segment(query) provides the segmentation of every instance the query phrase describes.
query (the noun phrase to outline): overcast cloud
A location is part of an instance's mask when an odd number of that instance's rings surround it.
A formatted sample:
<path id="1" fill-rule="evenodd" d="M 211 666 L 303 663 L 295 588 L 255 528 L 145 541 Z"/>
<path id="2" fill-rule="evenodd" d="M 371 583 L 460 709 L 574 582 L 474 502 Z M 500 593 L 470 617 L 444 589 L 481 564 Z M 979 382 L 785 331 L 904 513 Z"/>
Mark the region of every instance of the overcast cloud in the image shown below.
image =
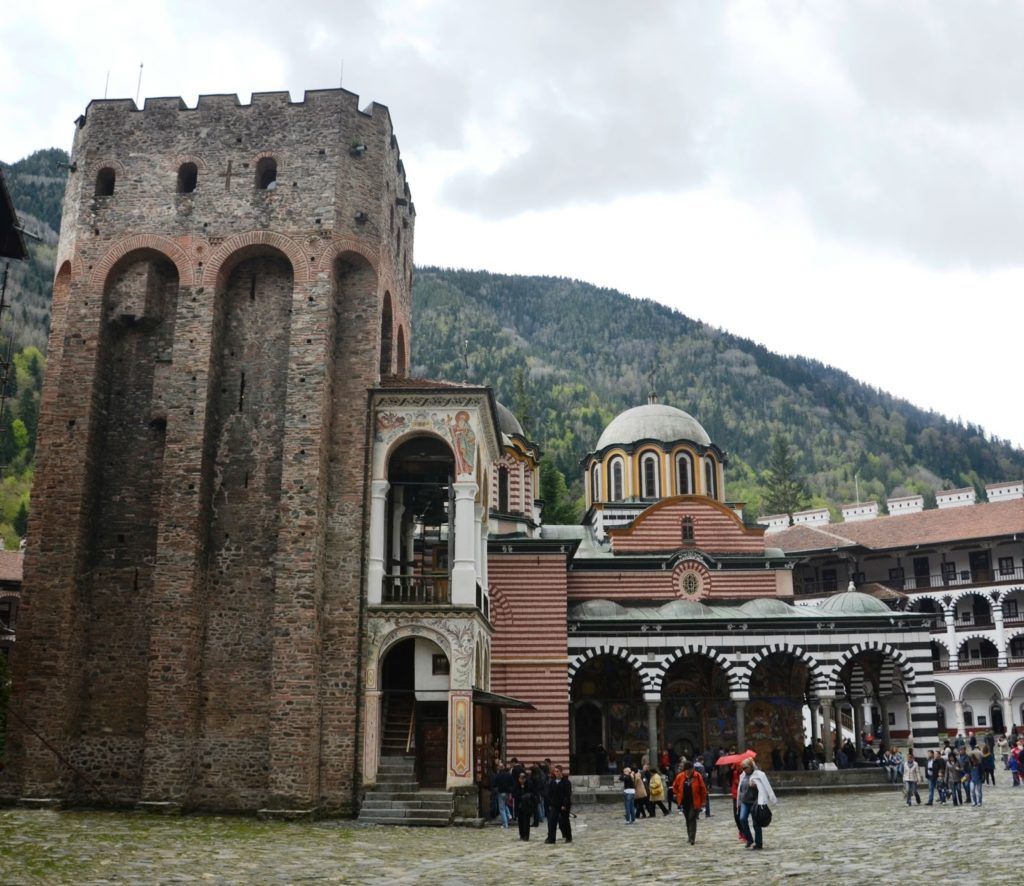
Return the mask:
<path id="1" fill-rule="evenodd" d="M 0 98 L 0 158 L 12 161 L 40 146 L 69 145 L 72 119 L 101 91 L 109 68 L 111 96 L 134 96 L 139 62 L 144 61 L 143 96 L 231 92 L 289 89 L 297 99 L 304 89 L 337 85 L 344 63 L 344 86 L 391 109 L 418 208 L 417 260 L 511 272 L 565 274 L 653 298 L 787 352 L 819 357 L 928 407 L 978 422 L 1001 436 L 1024 442 L 1017 366 L 1002 341 L 1022 328 L 1024 197 L 1024 7 L 1021 3 L 969 2 L 615 2 L 588 0 L 501 2 L 317 2 L 101 2 L 15 6 L 0 23 L 0 76 L 8 86 Z M 943 350 L 959 334 L 955 355 Z"/>

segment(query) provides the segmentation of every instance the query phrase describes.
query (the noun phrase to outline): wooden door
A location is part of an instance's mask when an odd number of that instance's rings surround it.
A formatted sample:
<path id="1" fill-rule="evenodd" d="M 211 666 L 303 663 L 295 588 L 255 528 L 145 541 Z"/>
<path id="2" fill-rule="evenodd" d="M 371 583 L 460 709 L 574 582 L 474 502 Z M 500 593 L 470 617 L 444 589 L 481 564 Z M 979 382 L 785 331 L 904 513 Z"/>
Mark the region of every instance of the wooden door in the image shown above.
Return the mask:
<path id="1" fill-rule="evenodd" d="M 444 702 L 418 702 L 416 710 L 417 734 L 417 768 L 420 785 L 424 787 L 445 787 L 447 775 L 447 741 L 448 705 Z"/>

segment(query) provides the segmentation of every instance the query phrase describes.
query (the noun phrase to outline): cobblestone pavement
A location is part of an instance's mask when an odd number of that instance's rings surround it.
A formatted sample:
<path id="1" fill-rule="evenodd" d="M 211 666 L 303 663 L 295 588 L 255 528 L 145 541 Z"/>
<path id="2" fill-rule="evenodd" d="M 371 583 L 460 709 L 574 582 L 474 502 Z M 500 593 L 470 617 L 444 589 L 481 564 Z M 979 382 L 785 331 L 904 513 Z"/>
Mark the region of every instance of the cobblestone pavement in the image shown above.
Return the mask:
<path id="1" fill-rule="evenodd" d="M 1002 785 L 986 789 L 983 808 L 906 807 L 897 792 L 782 798 L 761 853 L 744 851 L 724 801 L 719 800 L 712 819 L 701 819 L 695 848 L 687 845 L 682 817 L 675 814 L 626 826 L 618 806 L 591 807 L 575 818 L 573 844 L 544 845 L 544 832 L 535 831 L 529 844 L 520 843 L 515 829 L 401 829 L 342 822 L 309 824 L 266 823 L 243 817 L 189 816 L 177 819 L 130 813 L 0 810 L 0 884 L 198 883 L 237 884 L 320 883 L 535 883 L 587 886 L 626 881 L 720 883 L 919 883 L 935 880 L 992 884 L 1024 881 L 1024 864 L 1016 847 L 1024 801 L 1024 790 Z"/>

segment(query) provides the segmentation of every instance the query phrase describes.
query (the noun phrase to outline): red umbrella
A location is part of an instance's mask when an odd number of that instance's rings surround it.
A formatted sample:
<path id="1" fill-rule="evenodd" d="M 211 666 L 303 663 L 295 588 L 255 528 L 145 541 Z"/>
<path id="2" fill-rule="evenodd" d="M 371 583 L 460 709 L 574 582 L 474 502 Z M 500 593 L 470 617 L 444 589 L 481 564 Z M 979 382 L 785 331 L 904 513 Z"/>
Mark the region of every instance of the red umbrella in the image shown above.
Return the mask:
<path id="1" fill-rule="evenodd" d="M 756 758 L 757 754 L 754 750 L 749 749 L 741 753 L 728 755 L 721 757 L 716 761 L 715 766 L 720 766 L 741 763 L 743 760 Z"/>

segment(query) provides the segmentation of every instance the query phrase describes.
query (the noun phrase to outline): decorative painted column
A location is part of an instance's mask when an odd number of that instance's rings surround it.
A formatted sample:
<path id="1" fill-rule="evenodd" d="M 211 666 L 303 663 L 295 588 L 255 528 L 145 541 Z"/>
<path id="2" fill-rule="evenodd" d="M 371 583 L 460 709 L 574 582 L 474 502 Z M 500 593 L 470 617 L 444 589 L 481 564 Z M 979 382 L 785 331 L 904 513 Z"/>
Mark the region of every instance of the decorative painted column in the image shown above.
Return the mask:
<path id="1" fill-rule="evenodd" d="M 398 486 L 392 492 L 391 537 L 391 549 L 386 552 L 385 565 L 385 575 L 392 574 L 399 574 L 401 570 L 400 565 L 403 553 L 402 544 L 402 529 L 405 510 L 404 503 L 404 487 Z M 390 586 L 395 587 L 396 582 L 389 582 Z"/>
<path id="2" fill-rule="evenodd" d="M 1004 613 L 1001 597 L 991 601 L 995 626 L 995 643 L 997 650 L 997 667 L 1004 668 L 1008 667 L 1007 654 L 1007 646 L 1005 637 L 1004 622 Z"/>
<path id="3" fill-rule="evenodd" d="M 659 746 L 658 744 L 657 721 L 658 709 L 660 704 L 660 700 L 646 700 L 647 707 L 648 729 L 649 736 L 648 741 L 648 759 L 653 772 L 657 767 Z"/>
<path id="4" fill-rule="evenodd" d="M 450 690 L 449 695 L 448 757 L 447 789 L 473 785 L 473 715 L 472 690 Z"/>
<path id="5" fill-rule="evenodd" d="M 859 755 L 861 748 L 861 736 L 863 732 L 863 703 L 850 699 L 853 717 L 854 740 L 853 744 Z"/>
<path id="6" fill-rule="evenodd" d="M 1013 714 L 1012 703 L 1010 697 L 1005 697 L 1001 700 L 1003 712 L 1004 726 L 1004 730 L 1008 735 L 1014 722 Z"/>
<path id="7" fill-rule="evenodd" d="M 481 507 L 478 522 L 479 529 L 478 536 L 479 542 L 478 573 L 480 582 L 486 597 L 489 587 L 489 575 L 487 549 L 488 527 L 487 523 L 483 521 L 484 511 Z"/>
<path id="8" fill-rule="evenodd" d="M 954 702 L 954 708 L 956 727 L 958 735 L 965 735 L 966 731 L 963 702 L 957 698 Z"/>
<path id="9" fill-rule="evenodd" d="M 838 717 L 838 710 L 835 706 L 835 698 L 828 696 L 822 696 L 821 701 L 823 716 L 823 743 L 825 747 L 826 760 L 823 767 L 827 770 L 836 768 L 834 760 L 835 741 L 833 730 L 833 709 Z"/>
<path id="10" fill-rule="evenodd" d="M 365 725 L 363 731 L 363 784 L 375 784 L 379 765 L 381 709 L 381 691 L 377 689 L 367 689 L 364 694 L 365 710 Z"/>
<path id="11" fill-rule="evenodd" d="M 955 601 L 950 604 L 943 604 L 944 617 L 946 628 L 947 645 L 949 649 L 949 671 L 958 671 L 958 647 L 955 626 L 955 614 L 956 606 Z"/>
<path id="12" fill-rule="evenodd" d="M 478 540 L 478 533 L 475 517 L 475 498 L 478 491 L 477 483 L 472 479 L 455 481 L 454 485 L 455 501 L 454 526 L 454 556 L 451 575 L 451 602 L 456 605 L 475 606 L 477 576 L 475 562 L 475 551 Z"/>
<path id="13" fill-rule="evenodd" d="M 818 720 L 820 709 L 819 705 L 816 701 L 809 706 L 810 712 L 810 733 L 812 746 L 816 743 L 819 733 L 819 724 Z"/>
<path id="14" fill-rule="evenodd" d="M 479 504 L 475 504 L 474 509 L 474 522 L 475 526 L 474 547 L 474 567 L 475 573 L 480 579 L 481 586 L 483 584 L 483 564 L 484 556 L 482 553 L 486 546 L 482 533 L 484 508 Z"/>
<path id="15" fill-rule="evenodd" d="M 388 480 L 372 480 L 371 488 L 370 528 L 367 579 L 367 600 L 369 604 L 379 604 L 382 600 L 382 588 L 384 572 L 384 563 L 386 531 L 387 494 L 389 489 Z"/>

